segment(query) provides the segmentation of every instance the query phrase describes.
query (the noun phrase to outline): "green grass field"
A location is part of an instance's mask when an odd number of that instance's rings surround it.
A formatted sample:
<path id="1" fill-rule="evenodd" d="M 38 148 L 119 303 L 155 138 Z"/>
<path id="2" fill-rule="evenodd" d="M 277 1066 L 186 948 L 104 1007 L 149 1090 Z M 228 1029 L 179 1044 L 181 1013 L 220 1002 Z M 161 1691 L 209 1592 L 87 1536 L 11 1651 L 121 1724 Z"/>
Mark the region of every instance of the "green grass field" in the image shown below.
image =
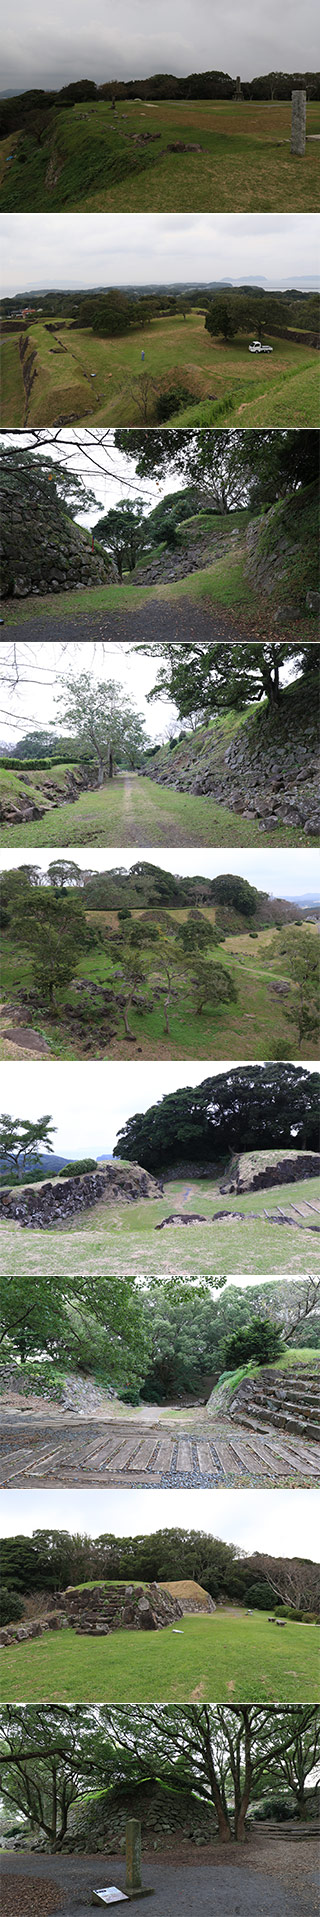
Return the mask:
<path id="1" fill-rule="evenodd" d="M 233 343 L 213 340 L 205 329 L 205 314 L 194 310 L 184 318 L 160 317 L 145 328 L 122 338 L 100 339 L 89 331 L 58 327 L 54 340 L 43 322 L 31 320 L 28 330 L 29 347 L 36 350 L 35 376 L 28 404 L 28 427 L 53 425 L 61 415 L 89 426 L 150 424 L 154 418 L 158 391 L 181 382 L 186 384 L 192 396 L 191 415 L 200 402 L 209 402 L 210 421 L 228 425 L 232 421 L 244 424 L 242 408 L 266 402 L 268 424 L 317 426 L 319 412 L 316 356 L 312 348 L 287 340 L 273 339 L 273 356 L 249 356 L 249 336 L 237 335 Z M 1 427 L 24 423 L 25 400 L 22 396 L 18 335 L 5 337 L 2 349 Z M 148 374 L 150 384 L 147 418 L 143 419 L 140 408 L 141 349 L 145 351 L 144 379 Z M 300 395 L 301 381 L 305 382 L 303 400 Z M 287 396 L 287 381 L 294 390 Z M 274 419 L 274 398 L 278 416 Z"/>
<path id="2" fill-rule="evenodd" d="M 48 810 L 41 818 L 16 825 L 3 824 L 0 833 L 0 847 L 37 846 L 74 847 L 84 845 L 111 846 L 118 845 L 149 846 L 251 846 L 262 844 L 258 819 L 249 820 L 219 804 L 209 795 L 201 797 L 161 786 L 150 779 L 132 774 L 117 778 L 112 785 L 91 791 L 85 791 L 75 803 L 64 803 Z M 296 827 L 267 827 L 263 837 L 264 845 L 304 846 L 315 842 Z M 0 797 L 8 788 L 8 776 L 0 767 Z"/>
<path id="3" fill-rule="evenodd" d="M 66 1702 L 86 1701 L 116 1703 L 131 1702 L 226 1701 L 230 1703 L 250 1701 L 267 1702 L 312 1701 L 318 1695 L 319 1651 L 317 1628 L 287 1621 L 283 1630 L 269 1624 L 265 1614 L 219 1610 L 211 1616 L 185 1616 L 179 1621 L 180 1637 L 170 1627 L 154 1633 L 114 1632 L 106 1639 L 78 1638 L 71 1629 L 45 1634 L 44 1638 L 2 1653 L 2 1700 Z"/>
<path id="4" fill-rule="evenodd" d="M 13 211 L 95 210 L 126 211 L 317 211 L 317 144 L 307 143 L 305 157 L 299 161 L 290 152 L 291 102 L 178 101 L 138 102 L 123 99 L 113 114 L 109 102 L 78 102 L 71 108 L 52 110 L 46 136 L 39 147 L 28 133 L 4 139 L 0 207 Z M 320 133 L 319 103 L 311 102 L 307 109 L 307 134 Z M 181 140 L 201 145 L 200 153 L 167 152 L 169 143 Z M 159 136 L 147 150 L 134 146 L 131 137 L 148 131 Z M 10 164 L 5 164 L 15 145 L 17 150 Z"/>
<path id="5" fill-rule="evenodd" d="M 223 965 L 231 973 L 238 992 L 237 1003 L 220 1005 L 215 1011 L 206 1009 L 199 1015 L 195 1012 L 186 971 L 185 984 L 173 988 L 169 1035 L 164 1031 L 163 1001 L 155 1000 L 152 1010 L 141 1013 L 130 1007 L 129 1026 L 135 1037 L 131 1041 L 126 1037 L 123 1019 L 119 1021 L 117 1036 L 106 1041 L 101 1038 L 102 1006 L 92 1024 L 92 999 L 88 1013 L 88 1025 L 78 1038 L 68 1022 L 68 1010 L 79 1010 L 79 998 L 72 985 L 56 994 L 57 1017 L 53 1020 L 49 1010 L 41 1009 L 34 1019 L 34 1029 L 42 1032 L 54 1057 L 80 1058 L 88 1054 L 87 1041 L 91 1039 L 92 1056 L 108 1058 L 171 1058 L 236 1057 L 264 1059 L 273 1055 L 275 1045 L 282 1043 L 284 1056 L 296 1056 L 298 1046 L 297 1021 L 286 1019 L 276 988 L 284 982 L 288 984 L 288 996 L 283 1003 L 294 1011 L 296 988 L 291 986 L 284 959 L 273 954 L 273 946 L 279 939 L 275 927 L 259 932 L 254 943 L 246 933 L 227 936 L 221 946 L 208 947 L 207 958 Z M 2 935 L 1 989 L 4 1001 L 22 988 L 29 990 L 33 982 L 32 958 Z M 80 960 L 74 974 L 76 981 L 88 981 L 106 987 L 111 984 L 115 968 L 106 950 L 97 949 Z M 117 925 L 117 913 L 88 913 L 88 921 L 102 931 Z M 146 983 L 152 998 L 152 988 L 163 975 L 157 971 L 156 955 L 149 974 L 150 956 L 146 951 Z M 318 1058 L 318 1046 L 316 1036 L 303 1045 L 304 1058 Z M 187 918 L 187 911 L 170 913 L 173 926 Z M 204 915 L 213 925 L 216 908 L 206 908 Z M 0 1058 L 8 1056 L 5 1040 L 0 1040 Z M 20 1056 L 16 1044 L 15 1057 Z M 142 917 L 138 911 L 132 917 Z"/>
<path id="6" fill-rule="evenodd" d="M 15 1275 L 23 1269 L 26 1274 L 95 1274 L 120 1276 L 164 1274 L 186 1276 L 199 1273 L 252 1274 L 275 1277 L 283 1273 L 299 1276 L 304 1269 L 311 1274 L 319 1273 L 320 1234 L 268 1221 L 263 1214 L 265 1199 L 269 1211 L 319 1196 L 319 1182 L 316 1178 L 275 1187 L 267 1192 L 253 1192 L 241 1197 L 221 1196 L 218 1182 L 198 1179 L 170 1181 L 160 1199 L 123 1204 L 100 1204 L 74 1220 L 68 1226 L 50 1230 L 21 1230 L 18 1224 L 1 1224 L 2 1276 Z M 180 1210 L 199 1214 L 209 1221 L 183 1227 L 173 1224 L 158 1232 L 157 1227 L 165 1217 Z M 244 1224 L 237 1220 L 214 1222 L 215 1213 L 221 1209 L 240 1212 Z"/>

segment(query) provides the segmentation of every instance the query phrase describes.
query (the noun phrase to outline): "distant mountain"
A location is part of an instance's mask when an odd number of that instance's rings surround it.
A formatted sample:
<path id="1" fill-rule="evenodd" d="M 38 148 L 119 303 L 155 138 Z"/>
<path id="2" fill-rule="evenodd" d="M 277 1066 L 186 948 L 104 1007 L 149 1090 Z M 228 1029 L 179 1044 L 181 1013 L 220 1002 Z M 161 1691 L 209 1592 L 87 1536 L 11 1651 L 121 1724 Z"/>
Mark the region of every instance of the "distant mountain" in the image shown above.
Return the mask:
<path id="1" fill-rule="evenodd" d="M 320 893 L 309 893 L 298 895 L 294 894 L 291 902 L 296 904 L 303 909 L 309 906 L 320 910 Z"/>

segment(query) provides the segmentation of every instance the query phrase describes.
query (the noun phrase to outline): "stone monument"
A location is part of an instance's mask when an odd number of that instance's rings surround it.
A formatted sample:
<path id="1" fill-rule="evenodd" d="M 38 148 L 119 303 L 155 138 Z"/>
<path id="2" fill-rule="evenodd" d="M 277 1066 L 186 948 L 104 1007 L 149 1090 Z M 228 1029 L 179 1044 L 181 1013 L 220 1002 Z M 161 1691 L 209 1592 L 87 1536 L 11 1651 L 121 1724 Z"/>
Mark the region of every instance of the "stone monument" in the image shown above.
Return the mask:
<path id="1" fill-rule="evenodd" d="M 148 1896 L 154 1894 L 153 1889 L 142 1885 L 141 1870 L 141 1823 L 134 1819 L 128 1819 L 126 1825 L 126 1879 L 124 1892 L 114 1886 L 110 1886 L 92 1893 L 92 1904 L 104 1908 L 125 1901 L 129 1901 Z"/>
<path id="2" fill-rule="evenodd" d="M 299 156 L 304 156 L 306 148 L 306 91 L 302 89 L 292 91 L 291 144 L 291 154 Z"/>

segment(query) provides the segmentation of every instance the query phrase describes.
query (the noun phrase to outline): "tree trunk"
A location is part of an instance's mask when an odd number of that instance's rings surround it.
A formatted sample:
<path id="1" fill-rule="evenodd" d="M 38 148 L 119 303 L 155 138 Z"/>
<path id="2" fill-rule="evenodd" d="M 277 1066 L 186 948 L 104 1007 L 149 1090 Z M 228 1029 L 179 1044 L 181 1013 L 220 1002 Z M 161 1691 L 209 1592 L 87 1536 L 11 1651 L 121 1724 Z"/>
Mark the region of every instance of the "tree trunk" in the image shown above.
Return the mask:
<path id="1" fill-rule="evenodd" d="M 111 781 L 113 777 L 113 754 L 111 746 L 109 750 L 108 763 L 108 777 Z"/>

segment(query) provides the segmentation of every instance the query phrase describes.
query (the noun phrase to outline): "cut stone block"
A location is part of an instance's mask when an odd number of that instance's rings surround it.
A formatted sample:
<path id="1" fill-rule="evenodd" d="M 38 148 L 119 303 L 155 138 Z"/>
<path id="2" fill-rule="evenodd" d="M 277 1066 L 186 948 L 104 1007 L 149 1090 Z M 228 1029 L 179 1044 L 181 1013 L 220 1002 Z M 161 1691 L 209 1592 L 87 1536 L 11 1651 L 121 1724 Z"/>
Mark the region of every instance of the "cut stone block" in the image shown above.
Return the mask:
<path id="1" fill-rule="evenodd" d="M 306 92 L 302 89 L 292 91 L 291 146 L 291 153 L 300 156 L 304 156 L 306 144 Z"/>

